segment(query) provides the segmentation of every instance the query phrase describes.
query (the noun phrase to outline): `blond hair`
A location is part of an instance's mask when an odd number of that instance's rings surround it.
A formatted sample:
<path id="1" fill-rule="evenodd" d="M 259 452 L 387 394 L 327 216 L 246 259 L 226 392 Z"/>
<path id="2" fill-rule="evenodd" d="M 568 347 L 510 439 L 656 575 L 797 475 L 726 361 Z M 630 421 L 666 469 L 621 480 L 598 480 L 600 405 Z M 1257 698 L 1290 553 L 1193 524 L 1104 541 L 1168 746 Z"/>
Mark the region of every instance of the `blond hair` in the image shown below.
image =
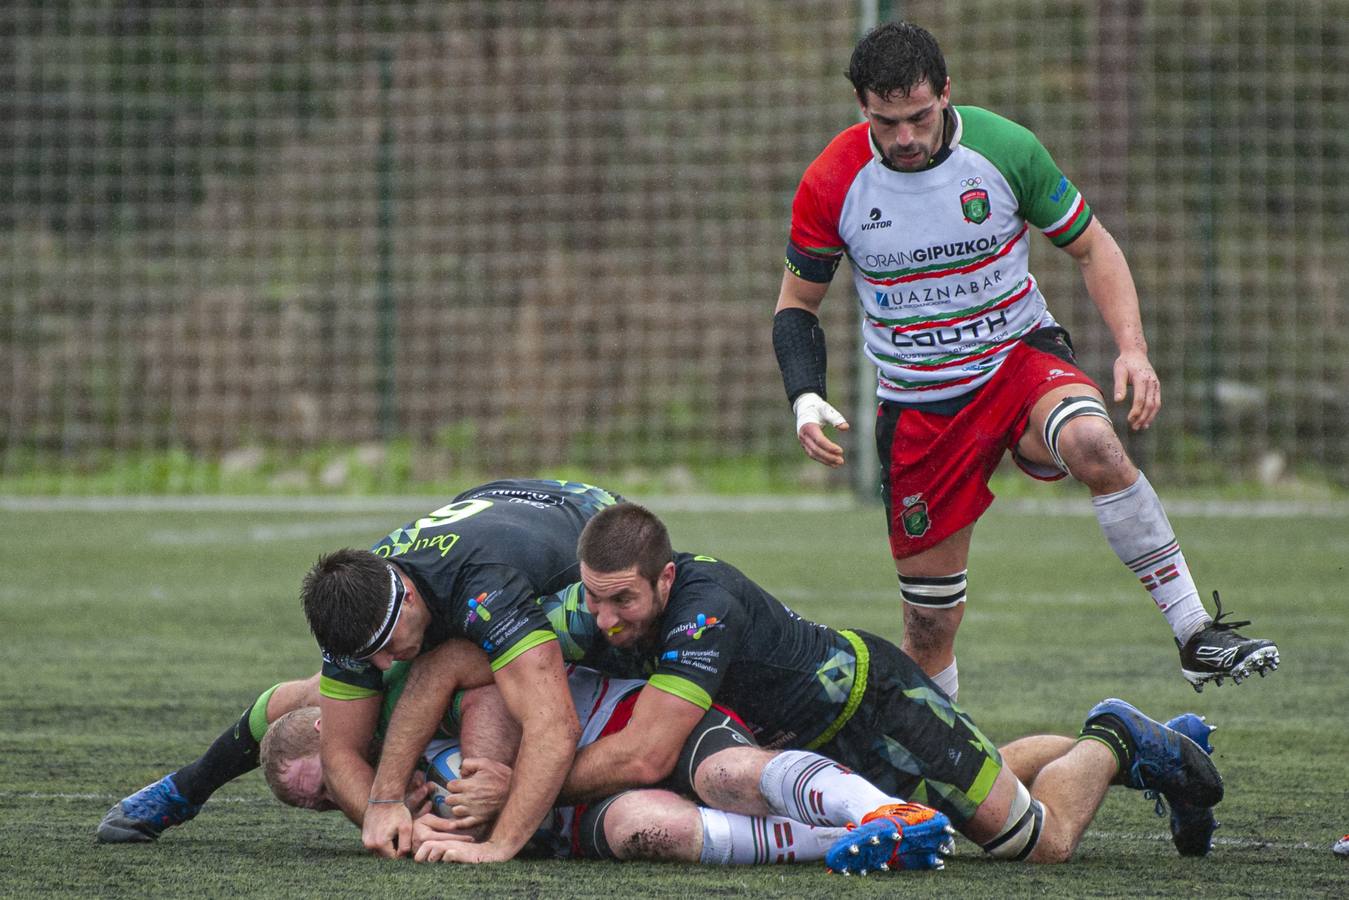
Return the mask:
<path id="1" fill-rule="evenodd" d="M 320 711 L 318 707 L 303 707 L 284 714 L 270 725 L 261 742 L 260 762 L 265 780 L 275 796 L 283 803 L 294 806 L 304 806 L 295 795 L 283 775 L 295 761 L 320 753 L 320 736 L 315 724 L 319 720 Z"/>

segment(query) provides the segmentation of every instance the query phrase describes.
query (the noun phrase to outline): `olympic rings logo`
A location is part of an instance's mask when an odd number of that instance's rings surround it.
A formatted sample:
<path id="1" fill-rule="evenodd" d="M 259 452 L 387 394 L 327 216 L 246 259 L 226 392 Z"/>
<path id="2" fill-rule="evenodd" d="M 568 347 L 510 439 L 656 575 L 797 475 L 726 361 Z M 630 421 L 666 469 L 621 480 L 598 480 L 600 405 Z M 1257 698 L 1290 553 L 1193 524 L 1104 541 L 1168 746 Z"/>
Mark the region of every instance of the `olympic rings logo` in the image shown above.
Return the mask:
<path id="1" fill-rule="evenodd" d="M 982 177 L 974 177 L 961 180 L 961 187 L 964 188 L 979 186 L 982 184 Z"/>

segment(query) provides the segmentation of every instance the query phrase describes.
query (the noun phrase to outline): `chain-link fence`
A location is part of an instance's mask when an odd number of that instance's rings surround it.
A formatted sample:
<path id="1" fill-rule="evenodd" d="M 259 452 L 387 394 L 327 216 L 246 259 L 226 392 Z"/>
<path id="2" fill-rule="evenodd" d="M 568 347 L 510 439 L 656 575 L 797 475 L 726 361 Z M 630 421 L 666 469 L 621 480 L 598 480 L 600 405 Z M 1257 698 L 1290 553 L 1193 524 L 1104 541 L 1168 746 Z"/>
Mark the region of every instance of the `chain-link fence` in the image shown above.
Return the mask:
<path id="1" fill-rule="evenodd" d="M 792 193 L 803 168 L 857 113 L 843 72 L 860 24 L 854 5 L 804 0 L 716 0 L 686 4 L 519 1 L 208 4 L 15 0 L 0 10 L 0 243 L 6 278 L 0 297 L 0 484 L 19 489 L 228 490 L 231 471 L 264 469 L 279 488 L 349 487 L 313 462 L 346 453 L 397 488 L 460 475 L 576 469 L 590 473 L 684 472 L 691 483 L 728 464 L 793 482 L 802 468 L 769 339 Z M 1346 142 L 1349 2 L 978 2 L 893 4 L 943 41 L 958 102 L 987 106 L 1035 129 L 1131 257 L 1167 405 L 1160 423 L 1130 449 L 1173 480 L 1223 480 L 1288 470 L 1349 482 L 1346 204 L 1335 173 Z M 1068 258 L 1037 238 L 1032 266 L 1092 375 L 1108 380 L 1113 348 Z M 855 300 L 842 276 L 825 304 L 833 400 L 857 406 Z M 199 474 L 166 483 L 171 468 Z"/>

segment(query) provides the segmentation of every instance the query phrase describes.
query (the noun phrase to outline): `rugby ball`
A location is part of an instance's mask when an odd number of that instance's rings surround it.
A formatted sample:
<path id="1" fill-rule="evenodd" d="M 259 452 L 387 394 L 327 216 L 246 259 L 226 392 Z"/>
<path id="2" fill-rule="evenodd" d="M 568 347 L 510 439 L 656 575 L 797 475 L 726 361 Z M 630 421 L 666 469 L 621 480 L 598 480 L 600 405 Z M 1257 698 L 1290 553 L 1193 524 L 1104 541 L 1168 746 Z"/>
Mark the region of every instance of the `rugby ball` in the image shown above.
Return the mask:
<path id="1" fill-rule="evenodd" d="M 1338 856 L 1342 858 L 1349 858 L 1349 834 L 1345 834 L 1335 842 L 1332 848 L 1333 852 Z"/>
<path id="2" fill-rule="evenodd" d="M 430 746 L 424 755 L 426 780 L 431 783 L 433 792 L 431 798 L 432 808 L 435 814 L 445 817 L 451 815 L 444 805 L 449 796 L 444 786 L 450 781 L 458 779 L 462 764 L 462 755 L 457 741 L 444 741 L 441 746 Z"/>
<path id="3" fill-rule="evenodd" d="M 457 742 L 440 750 L 429 757 L 427 771 L 427 777 L 429 781 L 442 786 L 453 780 L 458 780 L 462 766 L 462 753 Z"/>

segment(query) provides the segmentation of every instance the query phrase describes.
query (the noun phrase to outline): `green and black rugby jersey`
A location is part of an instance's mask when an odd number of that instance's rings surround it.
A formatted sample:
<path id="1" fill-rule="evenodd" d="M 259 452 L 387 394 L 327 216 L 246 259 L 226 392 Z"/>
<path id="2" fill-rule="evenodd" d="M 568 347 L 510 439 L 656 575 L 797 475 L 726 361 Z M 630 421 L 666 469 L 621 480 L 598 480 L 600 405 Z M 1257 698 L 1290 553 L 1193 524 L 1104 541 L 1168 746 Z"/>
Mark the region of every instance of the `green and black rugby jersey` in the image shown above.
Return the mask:
<path id="1" fill-rule="evenodd" d="M 539 600 L 561 642 L 565 658 L 618 677 L 649 676 L 649 684 L 706 709 L 715 701 L 732 709 L 744 719 L 761 745 L 772 748 L 818 746 L 842 724 L 860 701 L 865 679 L 857 679 L 859 655 L 865 652 L 857 638 L 802 618 L 734 567 L 709 556 L 676 553 L 676 578 L 653 643 L 632 652 L 609 647 L 586 606 L 582 584 Z"/>
<path id="2" fill-rule="evenodd" d="M 533 480 L 503 480 L 486 484 L 458 495 L 452 502 L 391 532 L 370 549 L 399 568 L 413 581 L 432 614 L 421 648 L 425 652 L 452 637 L 466 638 L 484 649 L 495 671 L 533 647 L 556 638 L 536 600 L 580 579 L 575 546 L 586 522 L 598 511 L 621 498 L 600 488 L 576 482 Z M 372 664 L 346 670 L 325 657 L 321 680 L 322 695 L 338 699 L 359 699 L 380 693 L 381 674 Z"/>

